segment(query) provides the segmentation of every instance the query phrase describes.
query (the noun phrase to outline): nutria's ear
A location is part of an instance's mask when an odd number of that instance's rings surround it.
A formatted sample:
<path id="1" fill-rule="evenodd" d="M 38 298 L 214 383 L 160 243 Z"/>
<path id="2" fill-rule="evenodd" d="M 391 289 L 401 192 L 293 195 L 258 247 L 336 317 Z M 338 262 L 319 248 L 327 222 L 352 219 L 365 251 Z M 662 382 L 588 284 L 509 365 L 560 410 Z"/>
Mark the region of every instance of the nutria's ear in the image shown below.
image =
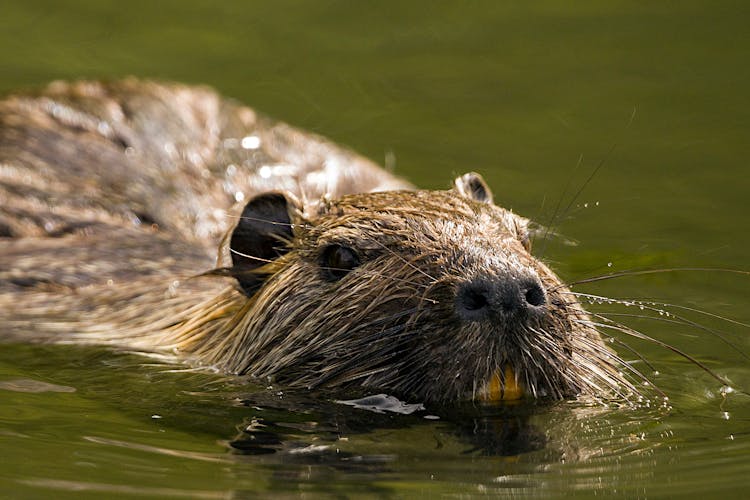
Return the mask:
<path id="1" fill-rule="evenodd" d="M 247 295 L 251 295 L 260 288 L 266 275 L 252 271 L 267 264 L 288 252 L 288 244 L 293 238 L 293 227 L 290 214 L 295 213 L 296 204 L 292 196 L 276 192 L 262 194 L 250 200 L 244 208 L 237 224 L 232 233 L 229 246 L 233 266 L 230 273 L 238 280 L 240 286 Z"/>
<path id="2" fill-rule="evenodd" d="M 463 196 L 478 202 L 490 204 L 493 203 L 493 195 L 489 187 L 480 174 L 474 172 L 470 172 L 458 177 L 454 181 L 455 189 Z"/>

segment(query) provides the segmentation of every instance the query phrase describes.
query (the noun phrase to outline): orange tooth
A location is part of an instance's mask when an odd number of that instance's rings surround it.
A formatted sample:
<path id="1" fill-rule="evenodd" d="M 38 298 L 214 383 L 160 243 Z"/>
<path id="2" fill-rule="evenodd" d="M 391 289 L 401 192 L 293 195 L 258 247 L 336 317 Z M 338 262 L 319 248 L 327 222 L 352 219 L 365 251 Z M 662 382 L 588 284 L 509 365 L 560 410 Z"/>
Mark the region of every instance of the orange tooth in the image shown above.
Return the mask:
<path id="1" fill-rule="evenodd" d="M 494 374 L 487 385 L 484 393 L 481 398 L 486 401 L 510 401 L 520 399 L 523 395 L 523 390 L 516 381 L 515 375 L 511 366 L 506 364 L 502 378 L 499 370 Z"/>

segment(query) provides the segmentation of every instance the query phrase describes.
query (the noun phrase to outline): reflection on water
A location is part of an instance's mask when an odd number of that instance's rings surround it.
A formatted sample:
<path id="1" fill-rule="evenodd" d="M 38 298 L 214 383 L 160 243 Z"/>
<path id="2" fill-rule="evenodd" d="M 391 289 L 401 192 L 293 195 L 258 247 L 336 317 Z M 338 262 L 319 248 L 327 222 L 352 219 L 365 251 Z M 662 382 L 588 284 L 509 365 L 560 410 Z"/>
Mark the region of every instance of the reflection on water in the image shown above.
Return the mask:
<path id="1" fill-rule="evenodd" d="M 0 381 L 0 390 L 6 390 L 11 391 L 32 393 L 49 392 L 75 392 L 75 388 L 73 387 L 58 385 L 31 379 L 13 379 L 9 380 Z"/>
<path id="2" fill-rule="evenodd" d="M 181 497 L 186 497 L 203 499 L 226 498 L 226 494 L 221 491 L 201 491 L 190 489 L 147 487 L 119 484 L 96 483 L 81 481 L 69 481 L 45 479 L 41 478 L 37 479 L 31 478 L 18 481 L 22 484 L 43 490 L 47 489 L 79 493 L 88 492 L 101 494 L 134 495 L 141 496 L 146 495 L 160 498 Z"/>
<path id="3" fill-rule="evenodd" d="M 530 403 L 487 405 L 429 406 L 409 414 L 376 412 L 335 402 L 329 395 L 287 391 L 279 387 L 255 387 L 237 378 L 178 370 L 179 366 L 148 365 L 137 355 L 104 354 L 93 348 L 17 346 L 15 358 L 40 378 L 76 388 L 76 392 L 31 393 L 34 411 L 18 416 L 13 409 L 19 403 L 11 390 L 0 412 L 3 444 L 24 452 L 2 474 L 2 480 L 40 489 L 176 496 L 195 491 L 198 497 L 211 497 L 226 492 L 301 491 L 336 494 L 343 491 L 382 494 L 489 492 L 557 493 L 576 489 L 608 491 L 611 487 L 637 494 L 636 484 L 656 479 L 674 451 L 689 446 L 707 459 L 733 443 L 724 435 L 706 440 L 705 433 L 732 432 L 734 440 L 748 437 L 741 423 L 712 416 L 718 409 L 702 403 L 687 425 L 679 416 L 680 410 L 642 407 L 614 408 L 571 401 L 552 405 Z M 57 420 L 47 420 L 51 407 L 66 410 Z M 3 368 L 12 360 L 0 358 Z M 701 420 L 701 430 L 692 425 Z M 703 442 L 696 449 L 695 438 Z"/>

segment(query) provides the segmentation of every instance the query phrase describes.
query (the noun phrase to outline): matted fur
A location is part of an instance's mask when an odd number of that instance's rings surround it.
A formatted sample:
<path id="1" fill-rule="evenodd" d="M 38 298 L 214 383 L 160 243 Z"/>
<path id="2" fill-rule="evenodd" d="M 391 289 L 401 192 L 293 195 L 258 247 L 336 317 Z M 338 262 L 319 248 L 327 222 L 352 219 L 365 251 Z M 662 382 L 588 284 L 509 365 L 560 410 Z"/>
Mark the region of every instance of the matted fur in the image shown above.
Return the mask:
<path id="1" fill-rule="evenodd" d="M 267 119 L 206 89 L 128 80 L 114 83 L 55 84 L 40 95 L 12 97 L 0 104 L 0 225 L 5 237 L 0 239 L 0 335 L 16 339 L 110 345 L 173 355 L 227 372 L 271 378 L 291 387 L 368 387 L 424 399 L 453 401 L 480 397 L 488 381 L 509 363 L 526 394 L 537 397 L 563 398 L 583 394 L 601 398 L 630 397 L 638 392 L 623 374 L 630 368 L 605 346 L 579 303 L 553 272 L 529 253 L 527 220 L 495 205 L 477 176 L 458 178 L 454 189 L 443 191 L 405 191 L 409 185 L 364 160 L 321 139 Z M 259 289 L 248 297 L 230 277 L 198 276 L 212 269 L 211 249 L 219 247 L 219 265 L 227 265 L 227 237 L 248 198 L 271 191 L 283 193 L 288 201 L 292 233 L 279 256 L 251 271 L 264 279 Z M 469 320 L 457 311 L 457 299 L 466 283 L 492 283 L 523 278 L 537 280 L 544 290 L 544 301 L 529 313 Z M 328 275 L 320 257 L 333 244 L 355 251 L 359 265 L 336 280 Z"/>

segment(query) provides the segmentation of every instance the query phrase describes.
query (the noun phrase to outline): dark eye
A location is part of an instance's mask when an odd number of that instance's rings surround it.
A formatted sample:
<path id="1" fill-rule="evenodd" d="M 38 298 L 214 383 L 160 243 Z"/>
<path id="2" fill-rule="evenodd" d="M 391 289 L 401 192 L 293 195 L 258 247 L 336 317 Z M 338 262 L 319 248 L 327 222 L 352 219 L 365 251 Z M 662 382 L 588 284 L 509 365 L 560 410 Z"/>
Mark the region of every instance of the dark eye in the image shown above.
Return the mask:
<path id="1" fill-rule="evenodd" d="M 321 266 L 324 272 L 324 276 L 330 281 L 335 281 L 339 280 L 360 264 L 359 258 L 355 252 L 351 248 L 344 246 L 334 244 L 327 247 L 323 252 L 321 258 Z"/>

